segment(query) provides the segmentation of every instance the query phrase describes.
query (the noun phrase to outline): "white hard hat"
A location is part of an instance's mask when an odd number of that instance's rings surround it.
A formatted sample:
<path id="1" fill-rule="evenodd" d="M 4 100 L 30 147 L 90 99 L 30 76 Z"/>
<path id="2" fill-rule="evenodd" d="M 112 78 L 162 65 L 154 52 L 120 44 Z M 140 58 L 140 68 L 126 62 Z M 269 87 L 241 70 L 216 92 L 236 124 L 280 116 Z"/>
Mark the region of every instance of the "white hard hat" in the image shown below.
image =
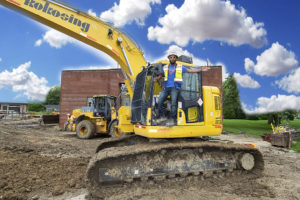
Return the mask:
<path id="1" fill-rule="evenodd" d="M 176 51 L 172 50 L 168 52 L 168 56 L 167 56 L 169 59 L 169 56 L 174 55 L 178 58 L 178 53 Z"/>

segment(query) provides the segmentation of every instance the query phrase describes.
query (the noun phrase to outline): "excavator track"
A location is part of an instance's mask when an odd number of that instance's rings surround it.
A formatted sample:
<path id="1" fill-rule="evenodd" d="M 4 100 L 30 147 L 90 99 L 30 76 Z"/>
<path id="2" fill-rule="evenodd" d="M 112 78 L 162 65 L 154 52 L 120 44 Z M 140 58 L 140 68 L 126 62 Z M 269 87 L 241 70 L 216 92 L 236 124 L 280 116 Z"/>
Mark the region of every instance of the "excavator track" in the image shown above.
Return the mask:
<path id="1" fill-rule="evenodd" d="M 122 139 L 114 139 L 105 141 L 99 145 L 96 155 L 91 159 L 87 171 L 87 188 L 92 196 L 101 196 L 107 188 L 123 187 L 132 183 L 139 182 L 146 183 L 150 181 L 162 181 L 190 176 L 195 176 L 203 178 L 218 177 L 239 174 L 253 174 L 256 176 L 260 176 L 264 168 L 264 164 L 262 154 L 256 149 L 245 145 L 220 142 L 202 141 L 198 139 L 185 139 L 163 140 L 149 140 L 135 135 L 126 137 Z"/>

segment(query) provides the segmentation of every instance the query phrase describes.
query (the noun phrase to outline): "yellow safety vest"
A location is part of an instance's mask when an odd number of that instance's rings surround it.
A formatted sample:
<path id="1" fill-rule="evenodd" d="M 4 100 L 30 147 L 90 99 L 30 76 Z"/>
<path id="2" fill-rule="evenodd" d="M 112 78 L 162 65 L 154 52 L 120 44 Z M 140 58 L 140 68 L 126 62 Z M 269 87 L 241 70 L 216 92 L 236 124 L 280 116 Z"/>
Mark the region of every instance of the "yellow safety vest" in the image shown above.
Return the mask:
<path id="1" fill-rule="evenodd" d="M 177 82 L 181 82 L 183 81 L 182 76 L 182 65 L 178 64 L 176 65 L 175 76 L 174 81 Z M 164 73 L 164 81 L 167 81 L 168 79 L 168 71 L 169 65 L 167 65 L 163 67 Z"/>

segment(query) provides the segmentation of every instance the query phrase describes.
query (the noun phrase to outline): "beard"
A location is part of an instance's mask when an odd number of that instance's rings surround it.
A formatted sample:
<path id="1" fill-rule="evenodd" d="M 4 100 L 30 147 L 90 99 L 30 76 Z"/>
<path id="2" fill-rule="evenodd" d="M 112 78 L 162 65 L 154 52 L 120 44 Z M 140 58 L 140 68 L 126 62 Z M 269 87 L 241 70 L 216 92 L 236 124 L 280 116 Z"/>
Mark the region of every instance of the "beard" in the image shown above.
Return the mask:
<path id="1" fill-rule="evenodd" d="M 173 65 L 177 62 L 175 61 L 170 61 L 170 64 Z"/>

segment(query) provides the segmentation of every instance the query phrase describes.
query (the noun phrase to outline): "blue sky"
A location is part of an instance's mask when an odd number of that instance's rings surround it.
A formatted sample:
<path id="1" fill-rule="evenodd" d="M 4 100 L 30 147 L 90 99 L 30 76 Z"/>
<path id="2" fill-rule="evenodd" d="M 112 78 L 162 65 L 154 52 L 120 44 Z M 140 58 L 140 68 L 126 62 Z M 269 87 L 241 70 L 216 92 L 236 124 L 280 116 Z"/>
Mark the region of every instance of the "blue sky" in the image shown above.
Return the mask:
<path id="1" fill-rule="evenodd" d="M 221 64 L 224 68 L 223 77 L 233 74 L 237 81 L 244 110 L 248 113 L 259 113 L 289 109 L 295 109 L 300 110 L 300 66 L 299 62 L 300 48 L 299 38 L 300 32 L 300 0 L 250 0 L 246 1 L 199 0 L 166 1 L 158 0 L 122 0 L 112 1 L 104 0 L 100 1 L 94 0 L 79 1 L 71 0 L 64 0 L 70 5 L 113 24 L 129 35 L 143 49 L 147 61 L 152 62 L 164 58 L 169 50 L 174 49 L 183 54 L 193 56 L 194 62 L 199 65 L 204 65 L 208 62 L 213 65 Z M 60 75 L 62 70 L 69 69 L 92 69 L 117 67 L 117 63 L 108 56 L 84 44 L 55 31 L 16 12 L 0 6 L 0 76 L 0 102 L 20 102 L 43 101 L 49 88 L 60 84 Z"/>

